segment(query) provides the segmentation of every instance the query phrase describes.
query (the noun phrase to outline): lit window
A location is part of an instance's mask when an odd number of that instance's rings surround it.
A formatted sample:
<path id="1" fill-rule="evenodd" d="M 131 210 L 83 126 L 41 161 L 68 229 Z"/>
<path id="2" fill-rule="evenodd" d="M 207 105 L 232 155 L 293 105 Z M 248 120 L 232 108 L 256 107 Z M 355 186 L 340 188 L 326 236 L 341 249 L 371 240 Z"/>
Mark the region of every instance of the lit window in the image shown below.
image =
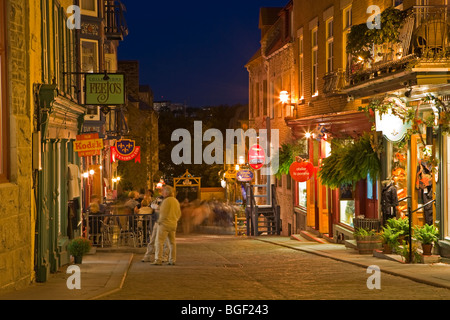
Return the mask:
<path id="1" fill-rule="evenodd" d="M 81 4 L 82 14 L 92 16 L 97 16 L 98 14 L 97 4 L 97 0 L 81 0 Z"/>
<path id="2" fill-rule="evenodd" d="M 318 73 L 318 28 L 314 28 L 312 31 L 312 86 L 311 95 L 313 96 L 317 96 L 318 94 L 318 78 L 319 80 Z"/>
<path id="3" fill-rule="evenodd" d="M 328 73 L 333 71 L 333 67 L 334 49 L 334 41 L 333 20 L 332 18 L 328 20 L 327 19 L 326 28 L 327 26 L 326 35 L 327 40 L 326 53 L 327 63 L 326 68 L 327 66 L 326 72 Z"/>
<path id="4" fill-rule="evenodd" d="M 348 34 L 350 33 L 352 25 L 352 7 L 350 6 L 343 10 L 343 27 L 344 25 L 343 32 L 343 69 L 347 69 L 349 62 L 351 58 L 347 52 L 346 47 L 347 49 L 347 42 Z"/>
<path id="5" fill-rule="evenodd" d="M 306 209 L 307 207 L 307 182 L 303 182 L 305 183 L 298 183 L 298 205 Z"/>

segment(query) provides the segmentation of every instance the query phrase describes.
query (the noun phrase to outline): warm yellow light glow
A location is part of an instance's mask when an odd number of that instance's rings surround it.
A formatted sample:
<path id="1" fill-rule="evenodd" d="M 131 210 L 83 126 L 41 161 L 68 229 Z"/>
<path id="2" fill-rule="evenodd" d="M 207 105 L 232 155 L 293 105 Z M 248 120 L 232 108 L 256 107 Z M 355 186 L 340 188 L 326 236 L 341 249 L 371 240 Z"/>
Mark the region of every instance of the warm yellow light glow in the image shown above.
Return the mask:
<path id="1" fill-rule="evenodd" d="M 84 178 L 88 178 L 89 176 L 89 172 L 85 172 L 84 174 L 83 172 L 83 176 Z"/>
<path id="2" fill-rule="evenodd" d="M 119 177 L 116 178 L 118 182 L 119 181 L 122 179 Z"/>
<path id="3" fill-rule="evenodd" d="M 238 165 L 236 165 L 235 170 L 238 171 L 240 170 L 240 166 Z"/>
<path id="4" fill-rule="evenodd" d="M 305 134 L 305 138 L 308 139 L 309 139 L 313 136 L 312 135 L 310 132 L 306 132 Z"/>
<path id="5" fill-rule="evenodd" d="M 287 91 L 284 91 L 280 92 L 280 101 L 284 104 L 288 103 L 289 99 L 289 93 Z"/>
<path id="6" fill-rule="evenodd" d="M 94 175 L 95 173 L 95 171 L 94 170 L 90 170 L 89 173 L 90 175 Z"/>

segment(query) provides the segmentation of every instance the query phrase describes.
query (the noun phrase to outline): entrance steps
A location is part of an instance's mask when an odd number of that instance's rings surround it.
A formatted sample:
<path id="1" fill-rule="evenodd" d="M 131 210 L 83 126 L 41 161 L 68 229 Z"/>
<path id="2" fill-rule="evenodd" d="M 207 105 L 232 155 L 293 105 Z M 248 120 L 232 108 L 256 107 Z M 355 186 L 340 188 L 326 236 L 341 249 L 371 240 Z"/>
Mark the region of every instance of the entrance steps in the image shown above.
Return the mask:
<path id="1" fill-rule="evenodd" d="M 319 237 L 311 232 L 307 231 L 301 231 L 300 234 L 296 235 L 292 235 L 291 238 L 300 241 L 310 241 L 325 244 L 330 243 L 324 239 Z"/>

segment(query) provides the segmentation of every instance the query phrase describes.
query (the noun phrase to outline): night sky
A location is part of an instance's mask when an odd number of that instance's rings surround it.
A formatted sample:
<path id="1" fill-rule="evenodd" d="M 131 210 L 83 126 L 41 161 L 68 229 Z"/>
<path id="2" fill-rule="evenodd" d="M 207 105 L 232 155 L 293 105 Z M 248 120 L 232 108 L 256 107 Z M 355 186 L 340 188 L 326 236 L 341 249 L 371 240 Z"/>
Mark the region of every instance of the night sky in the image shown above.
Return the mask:
<path id="1" fill-rule="evenodd" d="M 265 0 L 189 1 L 121 0 L 127 7 L 126 18 L 130 33 L 119 46 L 119 60 L 140 60 L 140 83 L 152 86 L 156 100 L 169 100 L 175 103 L 185 103 L 189 106 L 196 107 L 221 105 L 248 104 L 248 73 L 244 67 L 259 47 L 260 31 L 258 27 L 260 7 L 284 7 L 289 0 Z"/>

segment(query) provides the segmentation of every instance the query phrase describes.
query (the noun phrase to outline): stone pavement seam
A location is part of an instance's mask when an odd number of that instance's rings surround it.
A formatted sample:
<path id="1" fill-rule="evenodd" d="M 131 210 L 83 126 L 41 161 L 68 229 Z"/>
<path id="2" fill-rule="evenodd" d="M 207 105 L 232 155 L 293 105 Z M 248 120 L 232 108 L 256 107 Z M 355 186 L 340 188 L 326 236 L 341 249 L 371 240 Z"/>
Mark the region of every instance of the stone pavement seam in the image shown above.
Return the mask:
<path id="1" fill-rule="evenodd" d="M 129 257 L 128 265 L 122 277 L 119 287 L 106 292 L 91 298 L 88 299 L 90 300 L 99 300 L 107 296 L 122 290 L 124 284 L 133 261 L 134 255 L 135 254 L 131 254 L 130 259 Z"/>

